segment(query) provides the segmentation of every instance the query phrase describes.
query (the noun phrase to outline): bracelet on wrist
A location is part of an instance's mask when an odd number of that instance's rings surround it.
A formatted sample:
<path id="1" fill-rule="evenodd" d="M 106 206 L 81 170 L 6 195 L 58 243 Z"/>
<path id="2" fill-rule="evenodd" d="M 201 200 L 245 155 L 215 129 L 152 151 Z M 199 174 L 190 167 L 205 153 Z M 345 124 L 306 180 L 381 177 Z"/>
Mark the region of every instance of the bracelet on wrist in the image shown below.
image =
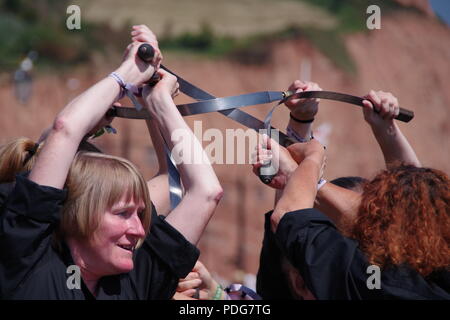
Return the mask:
<path id="1" fill-rule="evenodd" d="M 221 285 L 219 283 L 216 288 L 215 294 L 214 295 L 212 299 L 213 300 L 221 300 L 222 295 L 223 291 L 223 289 Z"/>
<path id="2" fill-rule="evenodd" d="M 308 142 L 312 139 L 314 139 L 312 131 L 311 132 L 309 137 L 308 138 L 304 138 L 299 135 L 289 126 L 286 129 L 287 136 L 293 140 L 297 142 L 303 143 Z"/>
<path id="3" fill-rule="evenodd" d="M 299 119 L 293 116 L 291 111 L 290 116 L 290 118 L 295 121 L 301 123 L 310 123 L 314 121 L 314 117 L 311 119 L 305 120 Z"/>
<path id="4" fill-rule="evenodd" d="M 318 183 L 317 187 L 317 191 L 321 189 L 325 184 L 327 181 L 325 179 L 321 178 Z"/>
<path id="5" fill-rule="evenodd" d="M 121 91 L 119 96 L 119 100 L 125 96 L 123 95 L 127 95 L 133 103 L 136 109 L 139 111 L 143 108 L 142 107 L 138 101 L 135 96 L 139 94 L 139 89 L 136 85 L 129 83 L 125 83 L 125 82 L 121 76 L 117 73 L 113 72 L 109 74 L 109 77 L 113 78 L 119 85 L 121 87 Z"/>

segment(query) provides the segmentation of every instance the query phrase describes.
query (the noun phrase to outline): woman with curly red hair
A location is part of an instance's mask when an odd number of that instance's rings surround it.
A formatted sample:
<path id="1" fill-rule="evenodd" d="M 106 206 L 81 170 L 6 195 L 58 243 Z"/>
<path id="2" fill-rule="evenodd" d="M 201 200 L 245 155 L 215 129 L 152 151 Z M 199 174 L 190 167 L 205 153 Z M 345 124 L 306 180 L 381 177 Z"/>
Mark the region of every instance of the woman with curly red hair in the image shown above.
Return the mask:
<path id="1" fill-rule="evenodd" d="M 450 265 L 450 214 L 449 210 L 450 194 L 450 185 L 448 177 L 442 172 L 427 168 L 419 168 L 409 165 L 401 165 L 388 170 L 382 171 L 371 181 L 365 185 L 356 220 L 348 235 L 358 241 L 360 247 L 365 253 L 370 263 L 382 266 L 406 264 L 426 278 L 435 270 L 444 269 Z"/>
<path id="2" fill-rule="evenodd" d="M 434 169 L 422 168 L 413 150 L 394 122 L 393 117 L 398 111 L 398 100 L 389 93 L 371 91 L 365 102 L 364 117 L 369 123 L 382 150 L 388 169 L 381 172 L 373 179 L 362 183 L 363 193 L 342 188 L 330 183 L 320 184 L 324 160 L 324 148 L 316 139 L 292 145 L 286 150 L 271 140 L 267 141 L 268 149 L 273 149 L 272 156 L 279 155 L 280 170 L 274 180 L 280 182 L 281 195 L 273 211 L 266 214 L 265 232 L 258 276 L 258 292 L 263 298 L 332 299 L 450 299 L 450 180 L 446 174 Z M 254 165 L 254 172 L 260 165 L 266 155 L 258 149 L 258 163 Z M 283 269 L 278 266 L 285 256 L 291 267 Z M 293 106 L 303 108 L 300 101 Z M 286 290 L 286 280 L 290 286 Z M 293 270 L 298 274 L 292 277 Z"/>
<path id="3" fill-rule="evenodd" d="M 313 207 L 317 191 L 317 186 L 324 157 L 324 150 L 321 144 L 314 139 L 309 142 L 296 144 L 289 149 L 301 160 L 298 167 L 292 174 L 270 218 L 272 232 L 286 257 L 302 276 L 306 286 L 317 299 L 450 299 L 450 180 L 444 173 L 433 169 L 402 165 L 385 170 L 365 185 L 354 224 L 346 236 L 336 228 L 332 220 Z"/>

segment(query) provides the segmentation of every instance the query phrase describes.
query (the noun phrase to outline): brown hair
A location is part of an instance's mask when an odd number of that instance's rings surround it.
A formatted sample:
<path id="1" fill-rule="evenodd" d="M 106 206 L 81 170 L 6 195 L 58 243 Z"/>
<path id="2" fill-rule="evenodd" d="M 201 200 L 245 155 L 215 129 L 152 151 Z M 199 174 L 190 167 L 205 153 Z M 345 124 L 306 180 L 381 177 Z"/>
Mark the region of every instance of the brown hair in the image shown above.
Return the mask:
<path id="1" fill-rule="evenodd" d="M 31 170 L 31 169 L 35 162 L 36 156 L 39 152 L 42 146 L 25 137 L 21 137 L 13 140 L 0 147 L 0 183 L 15 182 L 15 175 L 19 173 Z"/>
<path id="2" fill-rule="evenodd" d="M 366 254 L 370 263 L 381 266 L 406 264 L 425 277 L 435 270 L 450 268 L 450 214 L 449 210 L 450 194 L 450 181 L 446 174 L 438 170 L 427 168 L 418 168 L 410 165 L 402 164 L 377 174 L 373 180 L 365 184 L 364 191 L 355 224 L 350 232 L 349 236 L 359 241 L 360 247 Z"/>
<path id="3" fill-rule="evenodd" d="M 104 212 L 109 209 L 125 195 L 127 200 L 143 201 L 145 205 L 144 211 L 140 217 L 144 229 L 147 235 L 150 227 L 151 213 L 151 203 L 146 181 L 136 167 L 129 161 L 119 157 L 97 153 L 85 152 L 79 152 L 75 157 L 69 172 L 66 184 L 68 191 L 68 197 L 64 205 L 56 241 L 56 243 L 68 236 L 82 238 L 89 238 L 97 228 Z"/>

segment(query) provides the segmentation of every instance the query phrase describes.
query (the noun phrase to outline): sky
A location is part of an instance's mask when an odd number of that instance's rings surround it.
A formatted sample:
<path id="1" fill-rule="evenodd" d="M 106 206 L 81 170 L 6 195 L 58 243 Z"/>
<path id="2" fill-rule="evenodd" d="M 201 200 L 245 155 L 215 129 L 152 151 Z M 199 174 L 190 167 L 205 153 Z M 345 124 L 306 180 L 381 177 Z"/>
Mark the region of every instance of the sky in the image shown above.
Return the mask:
<path id="1" fill-rule="evenodd" d="M 436 14 L 442 18 L 447 24 L 448 25 L 450 25 L 450 1 L 448 0 L 431 0 L 429 1 L 432 7 Z"/>

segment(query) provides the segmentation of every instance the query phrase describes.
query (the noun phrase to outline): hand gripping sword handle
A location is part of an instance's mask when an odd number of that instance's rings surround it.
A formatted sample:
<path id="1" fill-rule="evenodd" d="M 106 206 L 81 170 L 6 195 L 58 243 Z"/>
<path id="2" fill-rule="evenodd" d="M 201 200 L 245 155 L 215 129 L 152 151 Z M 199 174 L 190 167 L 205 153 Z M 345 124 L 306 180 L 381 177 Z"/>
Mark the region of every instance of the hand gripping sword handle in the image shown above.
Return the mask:
<path id="1" fill-rule="evenodd" d="M 150 63 L 154 57 L 155 53 L 154 49 L 151 45 L 147 43 L 143 43 L 143 44 L 139 46 L 137 53 L 138 57 L 145 62 Z M 151 78 L 148 83 L 150 85 L 155 85 L 160 79 L 159 75 L 155 73 Z"/>

